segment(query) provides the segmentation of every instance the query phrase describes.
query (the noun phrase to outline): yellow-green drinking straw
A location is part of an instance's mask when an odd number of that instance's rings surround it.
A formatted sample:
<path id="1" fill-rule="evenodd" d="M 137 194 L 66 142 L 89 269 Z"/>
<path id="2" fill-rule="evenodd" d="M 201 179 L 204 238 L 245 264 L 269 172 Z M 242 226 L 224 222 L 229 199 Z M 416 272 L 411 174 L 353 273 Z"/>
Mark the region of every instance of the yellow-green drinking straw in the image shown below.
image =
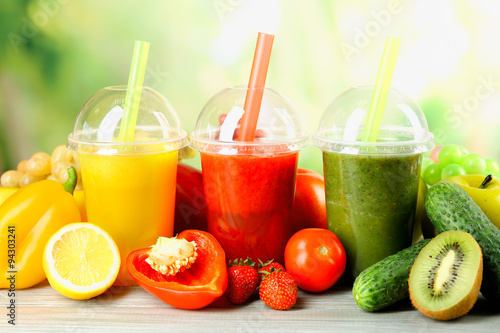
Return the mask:
<path id="1" fill-rule="evenodd" d="M 362 142 L 376 142 L 378 135 L 392 79 L 400 46 L 401 40 L 393 37 L 387 37 L 385 46 L 377 77 L 376 82 L 372 96 L 368 114 L 362 138 Z"/>
<path id="2" fill-rule="evenodd" d="M 119 134 L 119 142 L 129 142 L 134 140 L 134 136 L 141 96 L 149 51 L 150 43 L 148 42 L 136 40 L 134 47 L 132 62 L 130 70 L 124 106 L 124 115 L 122 119 Z"/>

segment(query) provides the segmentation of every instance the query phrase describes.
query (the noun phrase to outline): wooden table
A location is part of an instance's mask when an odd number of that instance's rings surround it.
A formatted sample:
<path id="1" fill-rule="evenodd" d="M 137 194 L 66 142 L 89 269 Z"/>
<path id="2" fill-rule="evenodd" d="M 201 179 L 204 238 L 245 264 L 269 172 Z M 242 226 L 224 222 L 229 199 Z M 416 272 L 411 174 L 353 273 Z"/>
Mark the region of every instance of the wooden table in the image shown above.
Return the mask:
<path id="1" fill-rule="evenodd" d="M 299 292 L 299 298 L 295 307 L 288 311 L 277 311 L 268 307 L 255 296 L 243 306 L 232 306 L 223 297 L 210 307 L 195 311 L 183 310 L 171 307 L 149 294 L 140 287 L 113 287 L 102 295 L 93 299 L 82 301 L 72 300 L 60 295 L 45 282 L 33 288 L 16 292 L 16 326 L 9 326 L 6 307 L 10 301 L 6 290 L 0 290 L 0 332 L 86 332 L 90 331 L 103 332 L 151 332 L 155 331 L 170 332 L 316 332 L 324 331 L 337 332 L 483 332 L 500 332 L 500 312 L 491 311 L 487 301 L 481 296 L 471 312 L 458 320 L 443 322 L 431 320 L 412 308 L 409 302 L 400 303 L 388 310 L 376 313 L 369 313 L 359 309 L 353 299 L 350 288 L 345 286 L 335 286 L 329 291 L 318 294 Z"/>

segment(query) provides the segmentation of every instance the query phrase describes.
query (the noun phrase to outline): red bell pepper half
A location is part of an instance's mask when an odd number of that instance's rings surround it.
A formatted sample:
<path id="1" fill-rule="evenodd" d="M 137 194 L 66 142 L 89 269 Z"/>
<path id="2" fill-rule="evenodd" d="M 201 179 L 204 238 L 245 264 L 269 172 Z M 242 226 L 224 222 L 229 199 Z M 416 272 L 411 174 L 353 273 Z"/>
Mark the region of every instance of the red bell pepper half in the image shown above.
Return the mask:
<path id="1" fill-rule="evenodd" d="M 151 247 L 137 250 L 130 253 L 127 259 L 127 268 L 132 277 L 140 286 L 153 295 L 172 306 L 184 309 L 199 309 L 207 306 L 223 295 L 226 289 L 228 280 L 225 253 L 215 237 L 206 232 L 197 230 L 185 230 L 174 238 L 162 238 L 167 246 L 162 245 L 159 249 L 160 238 L 158 243 Z M 193 245 L 197 256 L 190 255 L 190 263 L 180 269 L 179 263 L 184 264 L 189 260 L 185 258 L 178 259 L 174 265 L 161 265 L 171 259 L 170 254 L 186 252 L 186 246 L 193 249 Z"/>
<path id="2" fill-rule="evenodd" d="M 207 204 L 205 199 L 202 172 L 198 169 L 183 163 L 179 163 L 177 170 L 177 181 L 176 192 L 175 211 L 174 234 L 178 234 L 185 230 L 192 229 L 208 231 L 207 216 Z"/>

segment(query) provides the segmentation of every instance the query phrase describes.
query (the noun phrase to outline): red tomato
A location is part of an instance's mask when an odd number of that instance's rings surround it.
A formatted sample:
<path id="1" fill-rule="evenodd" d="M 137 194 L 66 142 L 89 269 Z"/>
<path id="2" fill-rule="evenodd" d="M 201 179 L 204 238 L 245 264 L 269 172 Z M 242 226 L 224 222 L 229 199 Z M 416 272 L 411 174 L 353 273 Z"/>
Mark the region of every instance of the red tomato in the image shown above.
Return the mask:
<path id="1" fill-rule="evenodd" d="M 297 173 L 296 186 L 292 221 L 293 233 L 304 228 L 327 228 L 326 206 L 325 191 L 325 185 L 323 177 L 315 171 L 299 168 Z"/>
<path id="2" fill-rule="evenodd" d="M 223 295 L 226 289 L 228 280 L 225 253 L 216 239 L 209 233 L 197 230 L 187 230 L 179 234 L 176 238 L 184 239 L 196 242 L 198 255 L 195 262 L 187 269 L 172 276 L 166 276 L 156 271 L 145 261 L 149 256 L 150 247 L 133 251 L 127 258 L 127 269 L 135 281 L 143 288 L 150 293 L 168 304 L 178 308 L 187 309 L 198 309 L 207 306 Z"/>
<path id="3" fill-rule="evenodd" d="M 334 233 L 326 229 L 314 228 L 307 228 L 299 231 L 292 236 L 288 242 L 285 249 L 285 266 L 288 273 L 292 275 L 301 289 L 312 292 L 318 292 L 326 290 L 333 286 L 337 282 L 344 272 L 346 264 L 346 256 L 344 248 L 340 241 Z"/>
<path id="4" fill-rule="evenodd" d="M 178 163 L 177 176 L 176 199 L 175 208 L 174 231 L 174 235 L 188 229 L 192 229 L 208 231 L 207 216 L 207 204 L 205 200 L 203 184 L 203 179 L 201 171 L 193 167 L 183 163 Z"/>

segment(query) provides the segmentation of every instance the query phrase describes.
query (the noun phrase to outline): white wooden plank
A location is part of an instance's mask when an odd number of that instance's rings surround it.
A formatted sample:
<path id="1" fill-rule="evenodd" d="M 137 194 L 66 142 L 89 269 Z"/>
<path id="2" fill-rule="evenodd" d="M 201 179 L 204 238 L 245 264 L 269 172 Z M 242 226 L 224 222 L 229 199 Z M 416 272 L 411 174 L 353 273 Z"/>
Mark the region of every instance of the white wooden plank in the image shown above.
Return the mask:
<path id="1" fill-rule="evenodd" d="M 500 313 L 495 313 L 482 296 L 469 314 L 457 320 L 446 322 L 435 321 L 424 316 L 412 308 L 410 302 L 404 302 L 378 313 L 369 313 L 359 309 L 352 298 L 351 289 L 345 286 L 336 286 L 327 292 L 316 294 L 301 292 L 296 306 L 288 311 L 276 311 L 263 304 L 256 295 L 245 305 L 235 306 L 222 299 L 208 308 L 192 311 L 173 308 L 149 294 L 139 287 L 113 287 L 102 295 L 93 299 L 82 301 L 72 300 L 58 294 L 45 282 L 33 288 L 17 291 L 16 304 L 16 327 L 7 324 L 6 307 L 8 300 L 5 289 L 0 294 L 0 332 L 45 332 L 85 332 L 92 331 L 121 332 L 128 331 L 209 332 L 234 331 L 239 332 L 277 332 L 281 331 L 294 332 L 319 332 L 326 331 L 345 332 L 405 332 L 409 331 L 442 332 L 447 329 L 456 332 L 499 332 L 500 324 Z"/>

